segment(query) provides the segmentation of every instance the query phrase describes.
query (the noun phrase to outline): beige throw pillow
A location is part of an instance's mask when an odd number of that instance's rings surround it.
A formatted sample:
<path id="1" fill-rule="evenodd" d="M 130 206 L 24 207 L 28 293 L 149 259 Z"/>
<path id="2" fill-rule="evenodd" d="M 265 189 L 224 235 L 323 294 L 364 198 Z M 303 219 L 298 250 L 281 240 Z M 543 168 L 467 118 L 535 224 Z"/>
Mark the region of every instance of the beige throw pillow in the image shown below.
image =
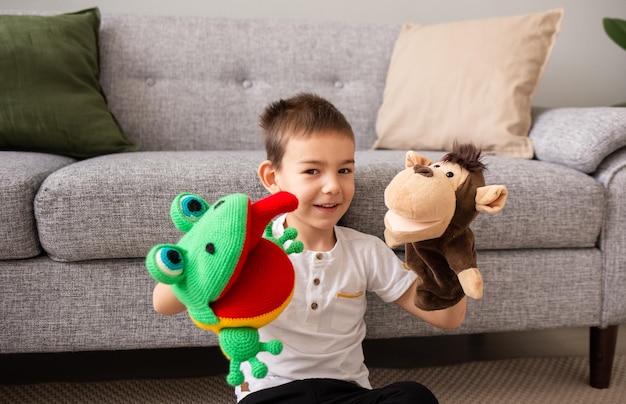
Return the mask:
<path id="1" fill-rule="evenodd" d="M 524 158 L 533 158 L 533 147 L 528 135 L 531 124 L 531 107 L 532 99 L 550 55 L 562 20 L 563 10 L 558 9 L 536 14 L 424 26 L 405 24 L 398 37 L 391 58 L 382 106 L 379 111 L 376 127 L 378 139 L 373 148 L 428 150 L 451 150 L 454 141 L 475 143 L 487 154 Z"/>

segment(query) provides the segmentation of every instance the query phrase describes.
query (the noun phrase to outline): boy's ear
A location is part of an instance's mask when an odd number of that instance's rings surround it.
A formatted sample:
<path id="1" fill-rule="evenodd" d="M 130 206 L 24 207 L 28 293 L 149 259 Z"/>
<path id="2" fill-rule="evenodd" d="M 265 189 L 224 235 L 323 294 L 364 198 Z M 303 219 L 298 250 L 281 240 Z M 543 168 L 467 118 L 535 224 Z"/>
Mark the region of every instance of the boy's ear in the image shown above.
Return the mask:
<path id="1" fill-rule="evenodd" d="M 272 163 L 268 160 L 264 160 L 260 165 L 258 169 L 258 175 L 263 185 L 269 192 L 273 194 L 280 191 L 280 188 L 276 182 L 276 170 Z"/>

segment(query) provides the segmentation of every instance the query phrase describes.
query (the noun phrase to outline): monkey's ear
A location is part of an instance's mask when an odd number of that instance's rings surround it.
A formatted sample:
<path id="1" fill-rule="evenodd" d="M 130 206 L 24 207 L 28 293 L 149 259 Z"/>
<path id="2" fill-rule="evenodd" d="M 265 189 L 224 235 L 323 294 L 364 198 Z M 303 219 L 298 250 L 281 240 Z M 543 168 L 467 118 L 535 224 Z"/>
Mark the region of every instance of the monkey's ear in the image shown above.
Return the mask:
<path id="1" fill-rule="evenodd" d="M 405 169 L 406 168 L 408 168 L 413 167 L 417 165 L 424 166 L 428 166 L 432 164 L 433 162 L 429 159 L 426 157 L 419 154 L 414 151 L 408 151 L 406 155 Z"/>
<path id="2" fill-rule="evenodd" d="M 507 198 L 508 190 L 504 185 L 489 185 L 477 188 L 476 196 L 475 200 L 476 204 L 476 210 L 479 212 L 483 212 L 492 214 L 500 211 L 504 206 Z"/>

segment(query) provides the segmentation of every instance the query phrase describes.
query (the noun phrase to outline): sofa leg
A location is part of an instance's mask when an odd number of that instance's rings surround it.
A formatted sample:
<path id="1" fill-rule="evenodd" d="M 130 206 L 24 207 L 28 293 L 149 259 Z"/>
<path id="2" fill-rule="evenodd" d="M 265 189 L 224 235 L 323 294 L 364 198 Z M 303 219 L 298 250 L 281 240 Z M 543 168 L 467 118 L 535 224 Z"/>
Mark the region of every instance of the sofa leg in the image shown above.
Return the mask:
<path id="1" fill-rule="evenodd" d="M 595 388 L 601 389 L 609 387 L 611 376 L 615 351 L 617 341 L 618 329 L 618 325 L 612 325 L 605 328 L 595 327 L 590 328 L 589 350 L 590 358 L 590 385 Z"/>

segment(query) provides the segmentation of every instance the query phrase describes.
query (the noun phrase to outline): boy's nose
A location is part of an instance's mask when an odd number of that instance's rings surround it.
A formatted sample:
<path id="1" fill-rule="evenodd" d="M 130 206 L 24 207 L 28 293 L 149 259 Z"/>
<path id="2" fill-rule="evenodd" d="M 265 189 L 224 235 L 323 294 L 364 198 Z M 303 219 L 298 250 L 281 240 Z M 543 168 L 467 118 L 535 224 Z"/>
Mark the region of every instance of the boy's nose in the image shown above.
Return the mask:
<path id="1" fill-rule="evenodd" d="M 339 179 L 335 176 L 329 176 L 325 182 L 323 189 L 322 188 L 323 193 L 330 194 L 336 194 L 340 192 L 341 190 Z"/>

